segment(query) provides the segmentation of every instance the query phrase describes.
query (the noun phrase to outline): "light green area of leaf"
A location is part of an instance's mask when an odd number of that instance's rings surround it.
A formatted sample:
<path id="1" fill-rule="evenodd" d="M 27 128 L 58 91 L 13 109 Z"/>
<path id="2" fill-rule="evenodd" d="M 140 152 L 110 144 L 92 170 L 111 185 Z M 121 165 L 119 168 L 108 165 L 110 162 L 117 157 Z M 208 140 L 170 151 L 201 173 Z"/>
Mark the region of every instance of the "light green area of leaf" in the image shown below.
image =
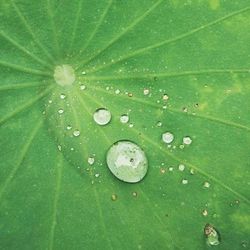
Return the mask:
<path id="1" fill-rule="evenodd" d="M 221 243 L 213 249 L 237 250 L 250 248 L 249 234 L 250 186 L 250 118 L 249 114 L 250 98 L 250 35 L 249 31 L 250 15 L 249 1 L 211 0 L 151 0 L 137 1 L 101 0 L 50 0 L 44 1 L 0 0 L 0 120 L 1 153 L 0 174 L 0 249 L 189 249 L 196 250 L 208 249 L 203 230 L 207 223 L 212 224 L 221 235 Z M 145 178 L 137 184 L 124 183 L 113 176 L 107 167 L 105 157 L 110 146 L 118 140 L 131 140 L 143 149 L 148 158 L 149 169 Z M 72 86 L 63 87 L 56 84 L 53 76 L 56 65 L 70 65 L 75 69 L 76 81 Z M 112 112 L 112 121 L 106 126 L 97 126 L 92 117 L 95 110 L 102 107 Z M 173 133 L 175 139 L 169 148 L 160 138 L 165 131 Z M 119 119 L 121 114 L 129 114 L 130 122 L 123 125 Z M 193 143 L 182 147 L 182 138 L 189 135 Z M 95 157 L 94 165 L 88 165 L 88 157 Z M 81 131 L 78 137 L 73 136 L 74 129 Z M 185 164 L 184 172 L 178 169 L 179 164 Z M 144 96 L 144 89 L 149 89 L 149 94 Z M 57 113 L 60 108 L 64 110 L 63 114 Z M 87 86 L 85 90 L 81 90 L 81 85 Z M 61 93 L 65 95 L 65 99 L 60 98 Z M 163 99 L 164 94 L 168 96 L 168 100 Z M 156 126 L 160 120 L 162 126 Z"/>

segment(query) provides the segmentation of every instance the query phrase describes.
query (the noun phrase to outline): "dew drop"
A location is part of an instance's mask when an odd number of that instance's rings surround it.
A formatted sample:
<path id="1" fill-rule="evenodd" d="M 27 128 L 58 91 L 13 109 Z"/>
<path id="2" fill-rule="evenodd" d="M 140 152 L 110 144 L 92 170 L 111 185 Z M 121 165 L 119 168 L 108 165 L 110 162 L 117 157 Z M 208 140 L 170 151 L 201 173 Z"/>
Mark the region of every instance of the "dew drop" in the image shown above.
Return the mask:
<path id="1" fill-rule="evenodd" d="M 124 114 L 120 116 L 120 122 L 123 123 L 128 123 L 129 121 L 129 116 L 126 114 Z"/>
<path id="2" fill-rule="evenodd" d="M 64 112 L 64 110 L 63 109 L 59 109 L 58 112 L 59 114 L 63 114 Z"/>
<path id="3" fill-rule="evenodd" d="M 204 181 L 203 187 L 208 188 L 210 187 L 210 183 L 206 181 L 205 183 Z"/>
<path id="4" fill-rule="evenodd" d="M 170 97 L 166 94 L 164 94 L 162 98 L 164 101 L 167 101 L 169 98 Z"/>
<path id="5" fill-rule="evenodd" d="M 182 182 L 182 184 L 186 185 L 187 183 L 188 185 L 188 180 L 187 179 L 183 179 Z"/>
<path id="6" fill-rule="evenodd" d="M 73 84 L 75 80 L 75 73 L 73 67 L 69 65 L 63 65 L 59 66 L 56 66 L 55 70 L 54 71 L 54 78 L 57 84 L 61 85 L 62 86 L 69 86 Z"/>
<path id="7" fill-rule="evenodd" d="M 63 99 L 67 98 L 66 97 L 66 95 L 62 93 L 61 95 L 60 93 L 60 98 Z"/>
<path id="8" fill-rule="evenodd" d="M 161 127 L 162 126 L 162 122 L 160 121 L 158 121 L 156 125 L 157 127 Z"/>
<path id="9" fill-rule="evenodd" d="M 89 165 L 93 165 L 95 161 L 95 158 L 93 157 L 89 157 L 88 159 L 88 163 Z"/>
<path id="10" fill-rule="evenodd" d="M 148 95 L 150 93 L 149 89 L 144 89 L 143 92 L 144 95 Z"/>
<path id="11" fill-rule="evenodd" d="M 80 86 L 80 90 L 85 90 L 86 88 L 86 86 L 82 84 Z"/>
<path id="12" fill-rule="evenodd" d="M 183 139 L 183 144 L 190 145 L 192 143 L 192 139 L 188 136 L 185 136 Z"/>
<path id="13" fill-rule="evenodd" d="M 218 231 L 210 224 L 206 224 L 204 228 L 204 234 L 206 238 L 207 244 L 210 246 L 215 246 L 220 244 L 220 235 Z"/>
<path id="14" fill-rule="evenodd" d="M 104 108 L 100 108 L 96 110 L 93 116 L 94 121 L 99 125 L 105 125 L 109 123 L 111 119 L 111 112 L 108 110 Z"/>
<path id="15" fill-rule="evenodd" d="M 173 134 L 169 132 L 166 132 L 162 134 L 162 138 L 163 142 L 167 143 L 171 143 L 174 139 L 174 135 Z"/>
<path id="16" fill-rule="evenodd" d="M 114 201 L 116 201 L 118 197 L 116 194 L 112 194 L 111 196 L 111 200 Z"/>
<path id="17" fill-rule="evenodd" d="M 179 171 L 184 171 L 185 167 L 185 165 L 181 164 L 178 166 Z"/>
<path id="18" fill-rule="evenodd" d="M 208 214 L 208 212 L 205 208 L 202 212 L 202 215 L 206 217 Z"/>
<path id="19" fill-rule="evenodd" d="M 146 156 L 143 150 L 136 144 L 130 141 L 124 140 L 123 141 L 119 141 L 112 145 L 108 151 L 106 159 L 108 167 L 113 174 L 119 179 L 125 182 L 134 183 L 141 181 L 145 176 L 147 172 L 148 168 L 148 161 Z"/>
<path id="20" fill-rule="evenodd" d="M 74 136 L 77 137 L 80 135 L 80 131 L 79 130 L 75 130 L 73 133 Z"/>
<path id="21" fill-rule="evenodd" d="M 118 94 L 116 95 L 120 94 L 120 90 L 118 89 L 116 89 L 115 92 L 115 94 Z"/>
<path id="22" fill-rule="evenodd" d="M 71 124 L 70 126 L 69 124 L 66 128 L 67 130 L 71 130 L 72 128 Z"/>

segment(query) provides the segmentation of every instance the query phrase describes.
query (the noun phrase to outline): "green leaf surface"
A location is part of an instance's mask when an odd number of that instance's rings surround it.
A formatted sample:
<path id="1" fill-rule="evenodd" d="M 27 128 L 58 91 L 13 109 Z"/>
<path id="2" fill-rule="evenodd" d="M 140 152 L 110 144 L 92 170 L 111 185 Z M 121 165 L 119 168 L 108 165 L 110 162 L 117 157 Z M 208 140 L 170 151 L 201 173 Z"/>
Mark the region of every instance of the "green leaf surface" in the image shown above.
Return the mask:
<path id="1" fill-rule="evenodd" d="M 207 223 L 213 225 L 221 236 L 221 242 L 214 249 L 236 250 L 250 248 L 250 153 L 250 118 L 249 114 L 250 98 L 250 35 L 249 31 L 250 15 L 249 1 L 211 0 L 146 0 L 142 1 L 96 0 L 50 0 L 44 1 L 0 0 L 0 135 L 1 139 L 0 188 L 0 249 L 188 249 L 196 250 L 209 249 L 203 230 Z M 131 140 L 144 149 L 149 165 L 146 177 L 136 184 L 122 182 L 111 173 L 106 164 L 106 154 L 111 145 L 120 140 Z M 55 67 L 69 64 L 74 69 L 76 80 L 71 86 L 60 86 L 54 78 Z M 106 108 L 112 113 L 112 121 L 104 127 L 96 124 L 92 116 L 97 108 Z M 162 136 L 166 131 L 174 134 L 174 141 L 170 144 L 163 143 Z M 121 123 L 119 117 L 128 113 L 129 123 Z M 187 135 L 193 142 L 189 145 L 183 144 L 183 139 Z M 88 164 L 89 156 L 95 159 L 94 164 Z M 73 136 L 76 129 L 80 131 L 80 136 Z"/>

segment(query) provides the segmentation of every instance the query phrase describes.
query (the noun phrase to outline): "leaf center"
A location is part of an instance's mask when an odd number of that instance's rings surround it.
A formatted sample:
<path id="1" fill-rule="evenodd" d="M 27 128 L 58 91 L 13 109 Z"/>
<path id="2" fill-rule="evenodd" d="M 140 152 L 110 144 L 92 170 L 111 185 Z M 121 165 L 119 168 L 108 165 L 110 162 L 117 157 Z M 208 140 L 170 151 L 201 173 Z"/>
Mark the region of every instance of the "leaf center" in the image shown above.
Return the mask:
<path id="1" fill-rule="evenodd" d="M 75 72 L 71 65 L 61 65 L 60 66 L 56 66 L 54 72 L 54 78 L 57 84 L 61 86 L 68 86 L 72 85 L 75 81 Z"/>

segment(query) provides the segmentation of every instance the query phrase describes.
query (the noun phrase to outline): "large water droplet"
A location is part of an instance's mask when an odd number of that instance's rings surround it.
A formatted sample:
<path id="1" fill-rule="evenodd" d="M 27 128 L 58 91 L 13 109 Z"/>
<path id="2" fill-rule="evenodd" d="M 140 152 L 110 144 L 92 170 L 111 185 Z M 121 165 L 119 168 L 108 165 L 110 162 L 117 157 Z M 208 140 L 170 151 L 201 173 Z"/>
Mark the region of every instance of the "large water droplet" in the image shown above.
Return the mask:
<path id="1" fill-rule="evenodd" d="M 63 65 L 59 66 L 56 66 L 55 70 L 54 71 L 54 78 L 57 84 L 61 85 L 62 86 L 68 86 L 73 84 L 75 80 L 75 73 L 73 68 L 69 65 Z"/>
<path id="2" fill-rule="evenodd" d="M 130 141 L 123 140 L 125 141 L 119 141 L 112 145 L 109 150 L 106 158 L 107 164 L 111 172 L 119 179 L 125 182 L 134 183 L 138 182 L 143 179 L 147 172 L 148 168 L 148 163 L 147 158 L 143 150 L 136 144 Z"/>
<path id="3" fill-rule="evenodd" d="M 94 121 L 99 125 L 105 125 L 109 123 L 111 119 L 111 112 L 108 110 L 104 108 L 101 108 L 96 110 L 93 116 Z"/>
<path id="4" fill-rule="evenodd" d="M 204 230 L 204 234 L 206 238 L 207 244 L 211 246 L 219 245 L 220 243 L 220 235 L 218 231 L 211 225 L 210 224 L 206 224 Z"/>
<path id="5" fill-rule="evenodd" d="M 74 136 L 77 137 L 80 135 L 80 131 L 79 130 L 75 130 L 73 133 Z"/>

